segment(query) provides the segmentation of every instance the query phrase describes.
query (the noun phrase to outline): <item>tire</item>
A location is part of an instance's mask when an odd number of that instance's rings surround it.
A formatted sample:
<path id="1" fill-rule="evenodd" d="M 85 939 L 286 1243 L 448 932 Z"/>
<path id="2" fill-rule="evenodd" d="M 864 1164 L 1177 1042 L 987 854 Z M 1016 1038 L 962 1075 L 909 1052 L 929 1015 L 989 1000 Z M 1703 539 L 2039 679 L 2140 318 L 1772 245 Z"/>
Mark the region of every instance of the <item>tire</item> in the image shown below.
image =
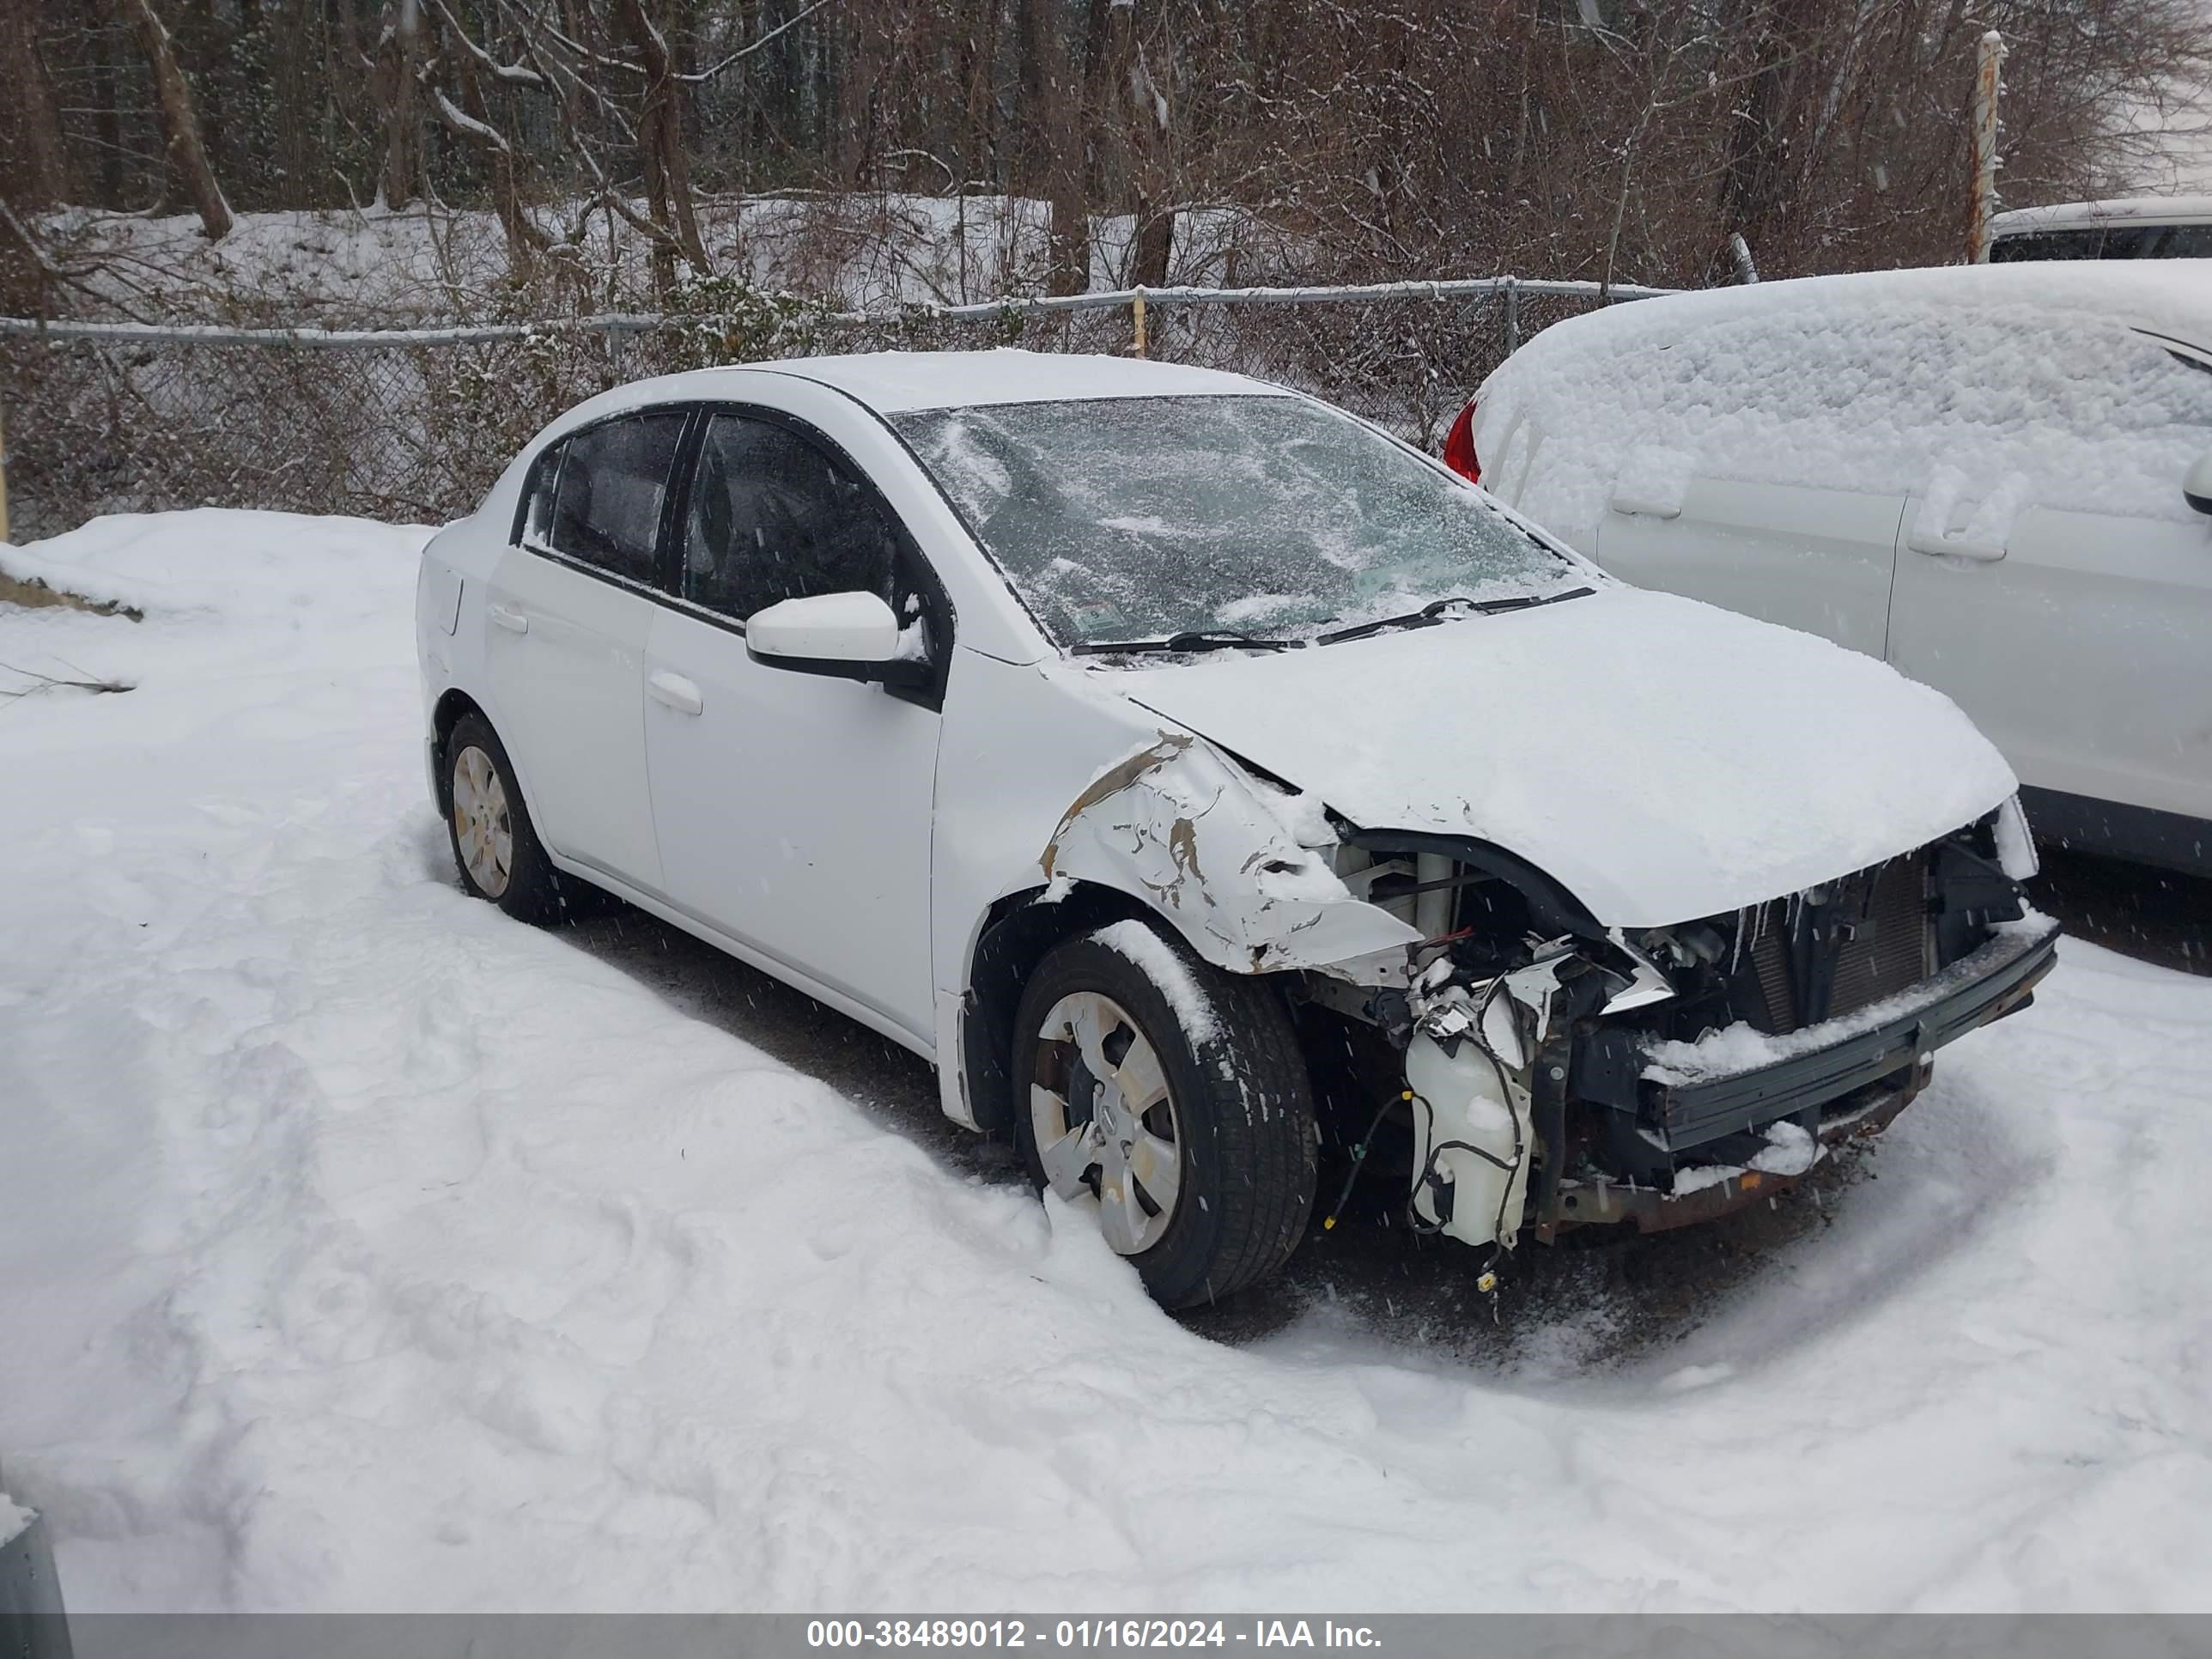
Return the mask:
<path id="1" fill-rule="evenodd" d="M 1154 1298 L 1170 1310 L 1218 1301 L 1277 1272 L 1301 1241 L 1314 1202 L 1317 1140 L 1310 1085 L 1286 1008 L 1271 984 L 1220 973 L 1140 921 L 1116 924 L 1054 947 L 1033 972 L 1020 1002 L 1012 1053 L 1017 1142 L 1033 1182 L 1072 1197 L 1094 1194 L 1109 1244 L 1131 1259 Z"/>
<path id="2" fill-rule="evenodd" d="M 441 759 L 448 838 L 463 886 L 471 896 L 491 902 L 514 918 L 538 925 L 568 920 L 575 894 L 550 860 L 536 834 L 511 763 L 496 734 L 481 715 L 471 712 L 456 723 L 445 744 Z"/>

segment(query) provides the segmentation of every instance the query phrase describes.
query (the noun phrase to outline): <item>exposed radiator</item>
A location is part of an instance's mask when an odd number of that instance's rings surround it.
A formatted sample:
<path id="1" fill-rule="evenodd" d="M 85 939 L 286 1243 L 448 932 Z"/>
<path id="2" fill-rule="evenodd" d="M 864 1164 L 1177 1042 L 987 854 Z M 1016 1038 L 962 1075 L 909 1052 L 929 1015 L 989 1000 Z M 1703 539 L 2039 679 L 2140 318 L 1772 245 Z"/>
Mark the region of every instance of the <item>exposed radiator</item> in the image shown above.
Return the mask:
<path id="1" fill-rule="evenodd" d="M 1823 1018 L 1845 1015 L 1910 988 L 1934 970 L 1927 855 L 1917 852 L 1857 873 L 1831 887 L 1826 905 L 1809 904 L 1799 897 L 1772 901 L 1745 915 L 1746 951 L 1763 1010 L 1754 1012 L 1753 1023 L 1775 1034 L 1799 1029 L 1817 999 L 1820 979 L 1828 978 Z"/>

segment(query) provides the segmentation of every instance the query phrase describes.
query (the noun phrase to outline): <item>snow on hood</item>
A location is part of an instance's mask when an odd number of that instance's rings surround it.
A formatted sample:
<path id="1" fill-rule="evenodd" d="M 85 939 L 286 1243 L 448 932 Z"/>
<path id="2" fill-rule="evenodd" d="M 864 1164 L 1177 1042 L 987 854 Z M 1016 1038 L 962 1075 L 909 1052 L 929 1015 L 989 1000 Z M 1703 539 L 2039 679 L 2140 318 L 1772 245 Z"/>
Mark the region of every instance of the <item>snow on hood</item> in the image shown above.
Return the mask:
<path id="1" fill-rule="evenodd" d="M 1334 646 L 1121 672 L 1116 686 L 1138 702 L 1319 796 L 1360 827 L 1465 835 L 1505 847 L 1565 883 L 1605 925 L 1638 927 L 1680 922 L 1777 897 L 1910 850 L 1986 814 L 2018 787 L 2011 769 L 1949 699 L 1876 661 L 1819 639 L 1672 596 L 1608 584 L 1591 597 Z"/>

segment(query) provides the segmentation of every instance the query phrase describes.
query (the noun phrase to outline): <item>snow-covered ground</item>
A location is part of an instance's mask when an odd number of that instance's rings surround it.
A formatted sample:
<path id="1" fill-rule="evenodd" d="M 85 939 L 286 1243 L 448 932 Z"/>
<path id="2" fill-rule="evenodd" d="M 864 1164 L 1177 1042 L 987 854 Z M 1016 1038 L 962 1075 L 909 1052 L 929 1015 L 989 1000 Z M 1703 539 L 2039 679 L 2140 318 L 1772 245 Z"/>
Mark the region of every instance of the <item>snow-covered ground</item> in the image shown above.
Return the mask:
<path id="1" fill-rule="evenodd" d="M 1557 1320 L 1506 1333 L 1478 1356 L 1325 1304 L 1243 1346 L 1215 1343 L 1157 1311 L 1083 1217 L 960 1170 L 567 937 L 520 927 L 457 890 L 423 781 L 409 616 L 417 532 L 338 520 L 209 512 L 100 521 L 0 562 L 143 606 L 145 619 L 0 608 L 0 663 L 132 690 L 37 690 L 0 708 L 0 1461 L 9 1492 L 48 1513 L 71 1608 L 1032 1608 L 2206 1609 L 2212 1601 L 2212 1343 L 2199 1266 L 2212 1239 L 2212 986 L 2074 944 L 2033 1010 L 1958 1045 L 1858 1180 L 1677 1339 L 1598 1364 Z"/>

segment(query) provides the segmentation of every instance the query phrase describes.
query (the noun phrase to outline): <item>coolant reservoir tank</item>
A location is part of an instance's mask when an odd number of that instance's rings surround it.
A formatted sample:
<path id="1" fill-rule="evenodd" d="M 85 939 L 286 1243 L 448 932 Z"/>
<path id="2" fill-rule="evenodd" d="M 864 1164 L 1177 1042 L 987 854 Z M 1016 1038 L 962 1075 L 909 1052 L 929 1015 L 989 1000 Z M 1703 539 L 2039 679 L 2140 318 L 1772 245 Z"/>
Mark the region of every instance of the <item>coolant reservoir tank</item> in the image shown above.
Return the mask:
<path id="1" fill-rule="evenodd" d="M 1532 1124 L 1525 1096 L 1500 1082 L 1499 1070 L 1476 1042 L 1462 1039 L 1452 1054 L 1424 1030 L 1416 1032 L 1407 1052 L 1406 1072 L 1414 1117 L 1416 1183 L 1412 1205 L 1417 1219 L 1467 1243 L 1480 1245 L 1516 1233 L 1522 1223 L 1533 1142 Z M 1425 1178 L 1431 1171 L 1448 1185 L 1448 1200 Z"/>

